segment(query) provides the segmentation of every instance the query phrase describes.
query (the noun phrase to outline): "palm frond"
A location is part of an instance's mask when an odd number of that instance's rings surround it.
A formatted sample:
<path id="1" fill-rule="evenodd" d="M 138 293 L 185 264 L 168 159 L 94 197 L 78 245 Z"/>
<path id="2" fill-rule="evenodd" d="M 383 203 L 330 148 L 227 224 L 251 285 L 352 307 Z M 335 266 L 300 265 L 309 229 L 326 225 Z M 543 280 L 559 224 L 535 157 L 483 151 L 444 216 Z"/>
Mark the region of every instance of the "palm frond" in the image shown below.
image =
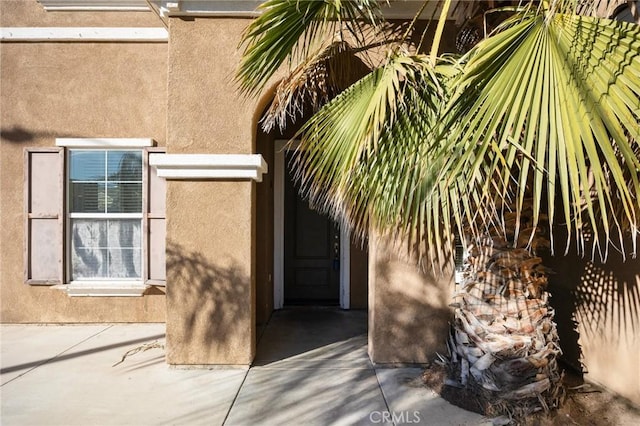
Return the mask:
<path id="1" fill-rule="evenodd" d="M 430 186 L 423 181 L 434 174 L 427 171 L 432 165 L 425 157 L 425 149 L 433 142 L 428 139 L 437 133 L 439 111 L 447 97 L 442 81 L 450 70 L 444 64 L 434 68 L 426 55 L 414 56 L 399 55 L 393 57 L 383 66 L 373 71 L 334 99 L 316 113 L 301 130 L 301 143 L 295 159 L 298 176 L 303 188 L 316 207 L 351 226 L 356 234 L 366 235 L 371 229 L 404 238 L 408 237 L 409 246 L 427 237 L 431 243 L 430 248 L 435 249 L 443 236 L 442 227 L 445 222 L 447 231 L 451 229 L 449 211 L 441 211 L 445 201 L 425 201 L 433 197 L 424 190 Z M 451 189 L 443 187 L 443 197 L 448 201 Z M 434 261 L 442 260 L 435 256 Z"/>
<path id="2" fill-rule="evenodd" d="M 240 45 L 244 47 L 242 59 L 236 74 L 236 79 L 243 95 L 255 95 L 261 91 L 269 79 L 284 62 L 296 64 L 306 59 L 320 45 L 342 40 L 343 32 L 347 32 L 357 40 L 360 35 L 365 33 L 365 27 L 375 25 L 380 18 L 378 1 L 370 0 L 347 1 L 343 0 L 267 0 L 259 6 L 260 16 L 253 21 L 244 32 Z"/>
<path id="3" fill-rule="evenodd" d="M 555 220 L 556 194 L 560 199 L 565 226 L 576 235 L 581 248 L 581 231 L 587 223 L 594 231 L 595 247 L 610 243 L 613 231 L 620 237 L 623 230 L 631 230 L 635 237 L 638 229 L 639 177 L 640 161 L 632 147 L 640 138 L 640 26 L 583 16 L 561 14 L 539 9 L 530 9 L 510 19 L 503 31 L 482 41 L 470 52 L 465 70 L 455 82 L 457 89 L 450 104 L 448 125 L 452 130 L 440 152 L 433 154 L 435 158 L 446 158 L 438 175 L 451 184 L 460 177 L 482 175 L 485 183 L 471 191 L 480 195 L 493 177 L 502 197 L 514 190 L 518 215 L 522 211 L 523 201 L 528 191 L 533 194 L 534 227 L 538 225 L 540 213 L 545 206 L 552 226 Z"/>

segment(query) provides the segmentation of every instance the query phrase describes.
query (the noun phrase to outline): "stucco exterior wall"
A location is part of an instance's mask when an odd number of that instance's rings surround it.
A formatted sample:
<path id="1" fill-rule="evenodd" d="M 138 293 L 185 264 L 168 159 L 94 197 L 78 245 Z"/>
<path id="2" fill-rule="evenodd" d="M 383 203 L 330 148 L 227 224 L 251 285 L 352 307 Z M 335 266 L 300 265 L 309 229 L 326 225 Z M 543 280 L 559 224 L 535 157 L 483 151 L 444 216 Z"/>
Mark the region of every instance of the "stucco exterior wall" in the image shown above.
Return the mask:
<path id="1" fill-rule="evenodd" d="M 423 364 L 434 360 L 436 353 L 447 354 L 446 343 L 451 315 L 449 306 L 453 283 L 451 274 L 437 275 L 428 271 L 422 271 L 416 266 L 414 261 L 403 255 L 405 251 L 379 237 L 369 237 L 369 336 L 368 348 L 371 361 L 378 364 Z"/>
<path id="2" fill-rule="evenodd" d="M 254 242 L 255 234 L 255 184 L 249 181 L 169 181 L 167 187 L 167 238 L 169 250 L 167 272 L 167 361 L 172 364 L 250 364 L 255 352 L 255 268 Z M 249 21 L 242 19 L 201 19 L 185 20 L 171 17 L 169 27 L 170 32 L 168 94 L 168 154 L 198 153 L 237 154 L 254 152 L 256 104 L 240 99 L 231 78 L 240 57 L 236 49 L 241 32 Z"/>
<path id="3" fill-rule="evenodd" d="M 5 27 L 73 27 L 77 26 L 90 27 L 161 27 L 162 23 L 156 15 L 149 11 L 131 11 L 123 12 L 119 11 L 109 12 L 104 11 L 96 12 L 86 11 L 82 12 L 76 11 L 64 12 L 60 11 L 52 12 L 45 12 L 42 6 L 35 0 L 1 0 L 0 5 L 0 26 Z"/>
<path id="4" fill-rule="evenodd" d="M 0 239 L 0 318 L 2 322 L 15 323 L 44 322 L 162 322 L 165 318 L 165 296 L 160 289 L 142 297 L 93 297 L 71 298 L 61 291 L 47 287 L 30 286 L 24 283 L 23 259 L 24 225 L 24 148 L 54 147 L 56 137 L 91 137 L 154 138 L 160 147 L 165 144 L 166 124 L 166 44 L 106 43 L 0 43 L 0 85 L 2 92 L 0 107 L 0 206 L 1 216 Z M 2 1 L 0 7 L 0 25 L 5 26 L 144 26 L 161 24 L 152 13 L 89 14 L 81 13 L 48 14 L 34 1 Z"/>
<path id="5" fill-rule="evenodd" d="M 584 370 L 585 379 L 598 383 L 640 405 L 640 260 L 627 258 L 625 262 L 619 253 L 611 252 L 606 263 L 579 256 L 573 251 L 567 256 L 563 256 L 563 250 L 558 250 L 557 256 L 545 258 L 545 262 L 554 272 L 549 279 L 549 290 L 552 295 L 551 303 L 555 308 L 564 361 L 578 371 Z M 564 239 L 559 235 L 559 241 Z"/>

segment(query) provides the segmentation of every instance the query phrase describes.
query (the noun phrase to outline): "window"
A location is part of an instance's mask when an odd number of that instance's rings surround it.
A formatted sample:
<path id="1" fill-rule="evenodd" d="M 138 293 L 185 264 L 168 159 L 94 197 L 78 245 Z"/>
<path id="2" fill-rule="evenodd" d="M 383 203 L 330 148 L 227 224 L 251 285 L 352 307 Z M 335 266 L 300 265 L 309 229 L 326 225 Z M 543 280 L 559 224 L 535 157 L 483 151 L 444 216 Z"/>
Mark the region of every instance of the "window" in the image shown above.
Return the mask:
<path id="1" fill-rule="evenodd" d="M 64 287 L 70 295 L 140 295 L 148 285 L 165 285 L 165 183 L 148 164 L 148 153 L 161 151 L 153 147 L 151 139 L 59 139 L 55 142 L 61 148 L 41 149 L 26 149 L 25 154 L 27 188 L 25 194 L 26 240 L 25 279 L 28 284 L 69 284 Z"/>
<path id="2" fill-rule="evenodd" d="M 70 150 L 68 154 L 69 173 L 68 177 L 70 246 L 70 281 L 100 279 L 114 280 L 125 279 L 142 280 L 142 237 L 141 232 L 143 215 L 142 198 L 142 150 Z"/>

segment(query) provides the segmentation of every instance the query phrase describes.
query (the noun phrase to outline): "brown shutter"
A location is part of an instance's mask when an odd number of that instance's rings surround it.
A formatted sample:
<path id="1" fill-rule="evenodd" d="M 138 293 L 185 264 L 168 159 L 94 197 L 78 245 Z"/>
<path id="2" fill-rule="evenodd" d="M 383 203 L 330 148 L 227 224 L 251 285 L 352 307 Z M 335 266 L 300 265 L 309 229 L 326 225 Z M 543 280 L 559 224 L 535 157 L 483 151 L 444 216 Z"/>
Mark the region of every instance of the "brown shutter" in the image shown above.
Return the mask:
<path id="1" fill-rule="evenodd" d="M 29 284 L 47 285 L 62 284 L 64 279 L 64 268 L 63 264 L 64 252 L 64 150 L 59 148 L 50 148 L 46 149 L 25 149 L 25 282 Z"/>
<path id="2" fill-rule="evenodd" d="M 166 226 L 165 222 L 166 182 L 164 178 L 158 177 L 156 168 L 148 166 L 148 153 L 161 153 L 165 150 L 161 148 L 146 148 L 145 162 L 147 185 L 147 195 L 145 201 L 144 227 L 145 225 L 146 271 L 145 276 L 146 280 L 146 284 L 164 286 L 166 283 Z"/>

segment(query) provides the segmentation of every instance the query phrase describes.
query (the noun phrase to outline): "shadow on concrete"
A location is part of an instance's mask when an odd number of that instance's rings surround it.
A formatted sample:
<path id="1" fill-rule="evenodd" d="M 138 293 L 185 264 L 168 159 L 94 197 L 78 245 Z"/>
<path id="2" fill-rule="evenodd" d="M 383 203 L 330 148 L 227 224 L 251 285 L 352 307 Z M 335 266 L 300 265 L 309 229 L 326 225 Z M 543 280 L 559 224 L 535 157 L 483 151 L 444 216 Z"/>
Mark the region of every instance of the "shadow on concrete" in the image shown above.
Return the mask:
<path id="1" fill-rule="evenodd" d="M 165 365 L 165 361 L 164 348 L 160 347 L 156 349 L 163 352 L 161 354 L 156 356 L 152 358 L 146 359 L 142 361 L 138 361 L 133 358 L 131 358 L 127 364 L 120 369 L 124 372 L 132 372 L 138 370 L 146 369 L 158 365 Z"/>
<path id="2" fill-rule="evenodd" d="M 274 312 L 259 340 L 256 358 L 253 366 L 264 366 L 279 361 L 295 358 L 304 358 L 308 354 L 315 351 L 315 356 L 322 356 L 328 359 L 337 359 L 363 347 L 366 352 L 367 336 L 367 311 L 345 311 L 338 308 L 320 307 L 291 307 Z"/>
<path id="3" fill-rule="evenodd" d="M 334 366 L 331 360 L 320 362 L 312 368 L 292 370 L 287 372 L 277 369 L 264 368 L 251 370 L 231 411 L 224 425 L 278 424 L 287 425 L 306 424 L 310 425 L 347 424 L 366 424 L 371 412 L 387 411 L 374 369 L 341 369 Z"/>
<path id="4" fill-rule="evenodd" d="M 165 337 L 163 333 L 142 338 L 125 341 L 77 352 L 66 354 L 57 355 L 53 357 L 12 366 L 5 367 L 0 370 L 0 374 L 10 373 L 15 371 L 29 369 L 46 364 L 64 361 L 105 351 L 117 348 L 139 344 L 148 343 Z"/>
<path id="5" fill-rule="evenodd" d="M 259 342 L 256 360 L 247 377 L 224 425 L 269 424 L 331 424 L 337 421 L 346 424 L 362 424 L 370 413 L 387 409 L 377 381 L 375 372 L 367 356 L 367 311 L 345 311 L 338 308 L 318 307 L 293 307 L 274 312 Z"/>

